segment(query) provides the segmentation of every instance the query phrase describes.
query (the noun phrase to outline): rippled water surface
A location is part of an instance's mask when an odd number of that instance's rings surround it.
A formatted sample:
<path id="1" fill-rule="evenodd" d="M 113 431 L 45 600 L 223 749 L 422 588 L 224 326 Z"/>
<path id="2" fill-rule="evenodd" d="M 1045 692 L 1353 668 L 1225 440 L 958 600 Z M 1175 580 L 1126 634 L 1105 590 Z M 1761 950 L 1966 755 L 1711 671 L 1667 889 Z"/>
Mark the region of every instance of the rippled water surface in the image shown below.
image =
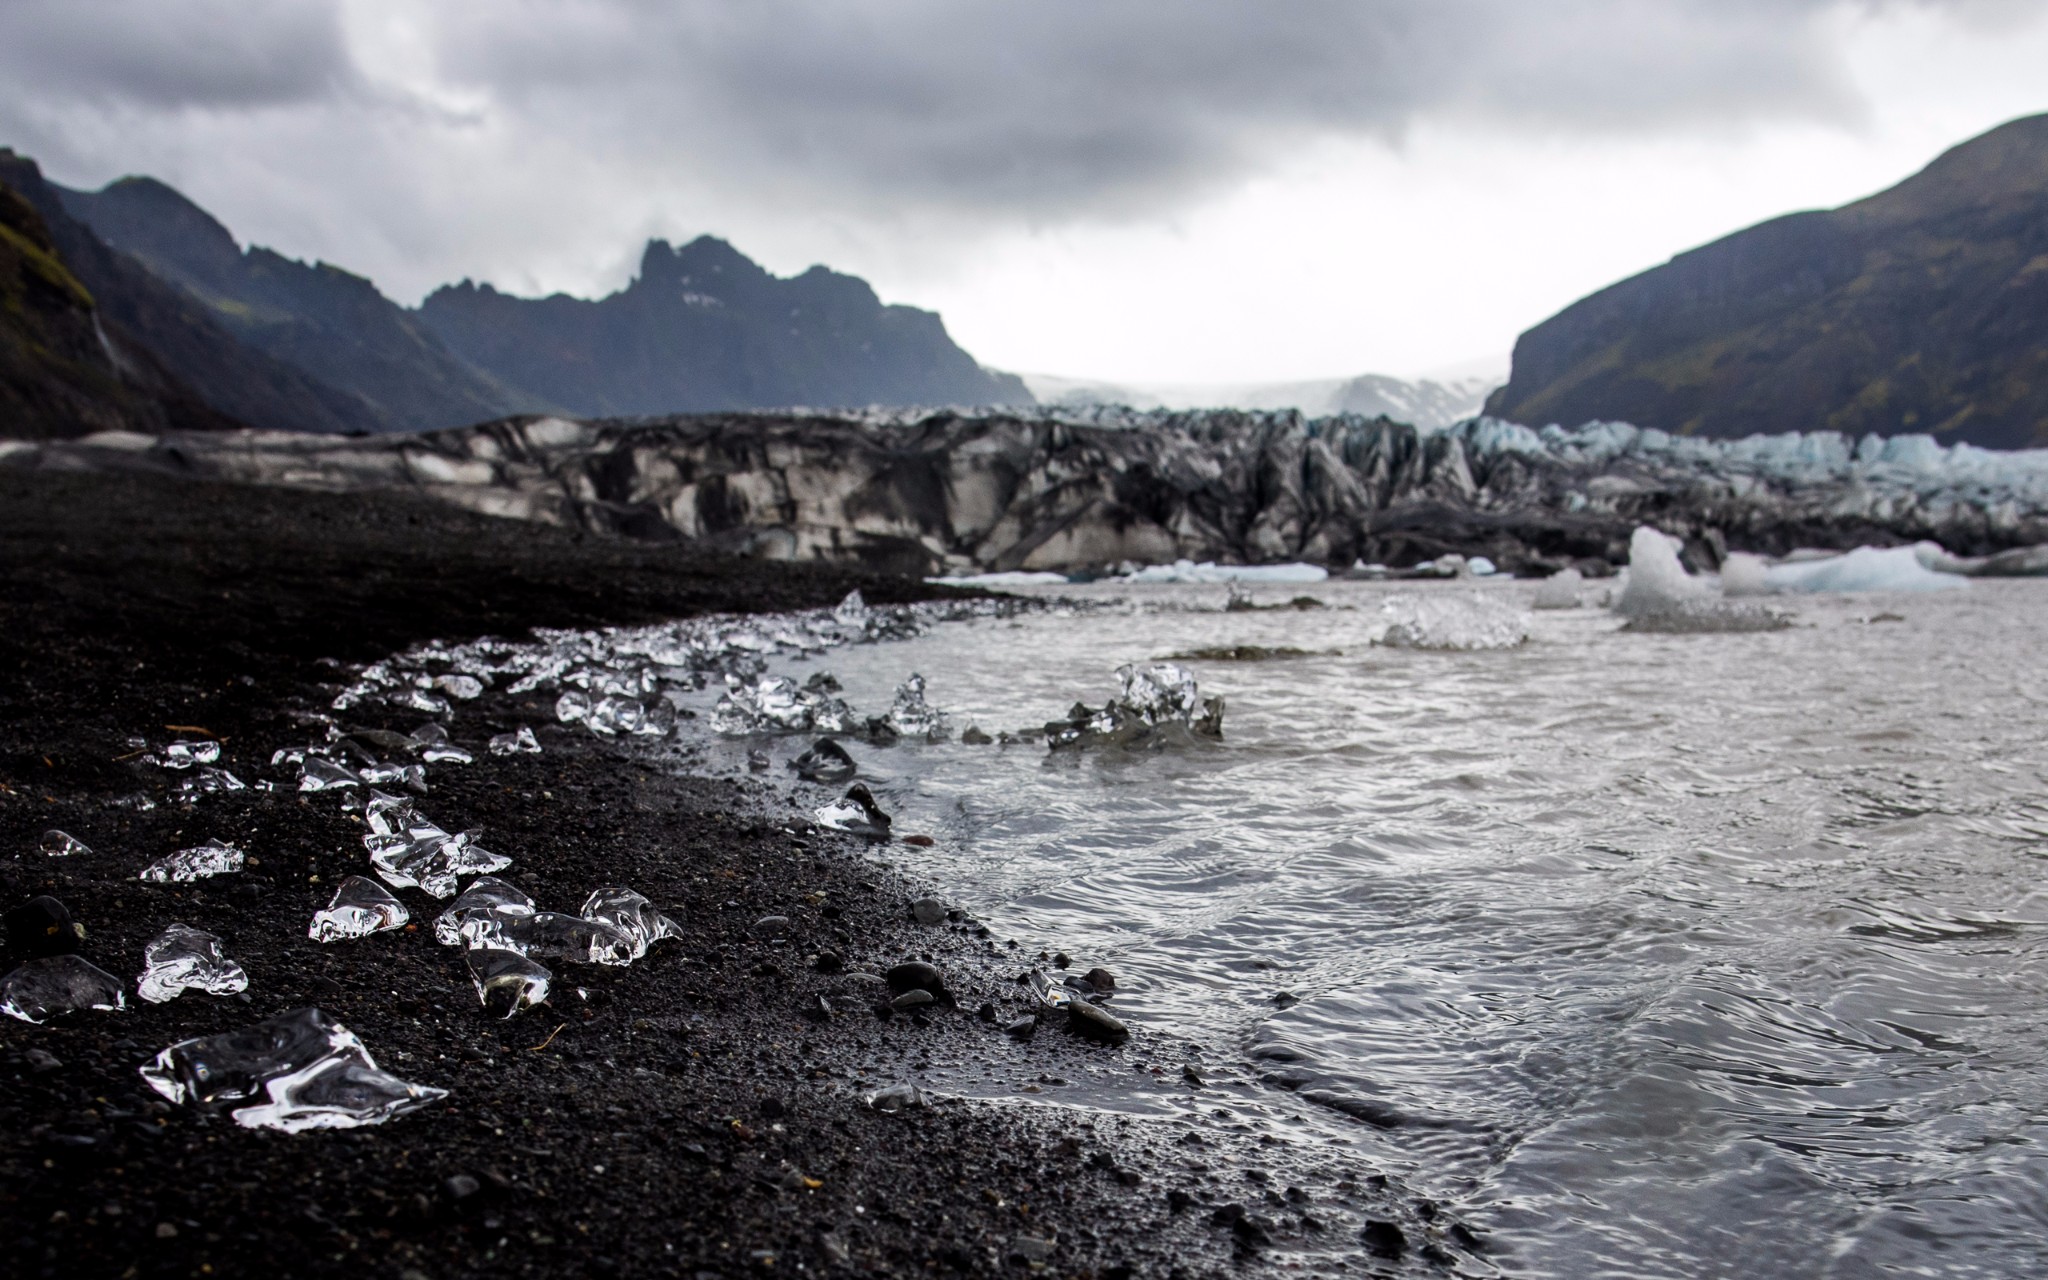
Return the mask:
<path id="1" fill-rule="evenodd" d="M 1019 728 L 1113 693 L 1115 666 L 1203 646 L 1278 645 L 1328 652 L 1278 661 L 1186 663 L 1230 704 L 1222 746 L 1133 757 L 1049 757 L 1042 747 L 921 746 L 861 752 L 899 829 L 939 836 L 913 863 L 1000 932 L 1115 970 L 1118 1012 L 1154 1044 L 1193 1042 L 1296 1111 L 1308 1131 L 1357 1145 L 1483 1230 L 1503 1271 L 1524 1276 L 2048 1274 L 2048 897 L 2039 886 L 2048 842 L 2041 637 L 2048 620 L 2048 583 L 1982 582 L 1945 596 L 1801 598 L 1794 630 L 1746 635 L 1635 636 L 1600 609 L 1536 614 L 1532 642 L 1512 650 L 1446 654 L 1371 647 L 1389 593 L 1470 589 L 1323 584 L 1324 611 L 1222 612 L 1220 587 L 1087 588 L 1122 608 L 946 626 L 921 639 L 828 655 L 855 706 L 878 712 L 912 669 L 959 727 Z M 1098 1086 L 1091 1103 L 1144 1109 L 1180 1105 L 1159 1085 Z M 1504 583 L 1485 590 L 1511 600 L 1532 588 Z"/>

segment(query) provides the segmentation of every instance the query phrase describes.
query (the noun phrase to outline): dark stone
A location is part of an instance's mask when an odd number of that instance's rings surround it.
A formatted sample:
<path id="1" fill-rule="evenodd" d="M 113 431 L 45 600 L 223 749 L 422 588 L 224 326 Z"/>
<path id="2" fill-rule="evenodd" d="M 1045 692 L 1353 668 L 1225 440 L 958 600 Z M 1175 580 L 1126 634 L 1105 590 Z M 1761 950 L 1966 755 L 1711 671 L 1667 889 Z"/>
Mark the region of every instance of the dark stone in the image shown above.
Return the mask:
<path id="1" fill-rule="evenodd" d="M 944 995 L 945 988 L 940 971 L 928 962 L 912 960 L 897 964 L 889 969 L 883 977 L 891 990 L 900 993 L 915 990 L 927 991 L 935 996 Z"/>
<path id="2" fill-rule="evenodd" d="M 837 952 L 830 950 L 822 950 L 813 958 L 813 968 L 820 973 L 829 974 L 835 974 L 841 972 L 843 968 L 843 961 Z"/>
<path id="3" fill-rule="evenodd" d="M 4 916 L 8 955 L 17 959 L 75 953 L 79 948 L 81 932 L 63 903 L 52 896 L 40 895 L 7 911 Z"/>
<path id="4" fill-rule="evenodd" d="M 1069 1031 L 1084 1038 L 1111 1045 L 1121 1044 L 1128 1039 L 1130 1033 L 1127 1027 L 1112 1015 L 1098 1006 L 1076 1000 L 1067 1005 L 1066 1027 Z"/>
<path id="5" fill-rule="evenodd" d="M 1168 1189 L 1166 1199 L 1170 1212 L 1177 1214 L 1183 1212 L 1193 1204 L 1193 1196 L 1186 1191 L 1178 1188 Z"/>
<path id="6" fill-rule="evenodd" d="M 1113 976 L 1107 969 L 1096 967 L 1085 974 L 1084 979 L 1096 992 L 1107 993 L 1114 991 L 1116 984 Z"/>
<path id="7" fill-rule="evenodd" d="M 1005 1033 L 1020 1040 L 1029 1040 L 1035 1033 L 1040 1022 L 1036 1015 L 1027 1015 L 1012 1022 L 1005 1027 Z"/>
<path id="8" fill-rule="evenodd" d="M 890 1002 L 892 1007 L 901 1013 L 933 1004 L 936 998 L 927 990 L 914 989 L 898 995 Z"/>
<path id="9" fill-rule="evenodd" d="M 1059 952 L 1053 957 L 1052 963 L 1055 967 L 1063 970 L 1069 968 L 1072 962 L 1070 957 L 1065 952 Z"/>
<path id="10" fill-rule="evenodd" d="M 781 1099 L 772 1096 L 762 1099 L 759 1105 L 759 1110 L 763 1117 L 772 1120 L 779 1119 L 788 1114 L 788 1109 L 786 1105 Z"/>
<path id="11" fill-rule="evenodd" d="M 1398 1259 L 1404 1256 L 1408 1248 L 1406 1234 L 1395 1222 L 1379 1219 L 1368 1220 L 1361 1233 L 1361 1239 L 1368 1250 L 1377 1256 L 1389 1259 Z"/>

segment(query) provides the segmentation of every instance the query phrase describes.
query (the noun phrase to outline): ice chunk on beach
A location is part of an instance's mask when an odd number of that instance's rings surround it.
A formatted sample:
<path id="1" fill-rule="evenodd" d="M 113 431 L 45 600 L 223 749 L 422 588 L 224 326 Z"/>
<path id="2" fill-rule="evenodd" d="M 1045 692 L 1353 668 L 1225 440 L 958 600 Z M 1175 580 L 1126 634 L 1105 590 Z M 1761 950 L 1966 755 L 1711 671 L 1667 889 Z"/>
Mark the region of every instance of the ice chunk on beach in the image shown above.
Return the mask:
<path id="1" fill-rule="evenodd" d="M 436 722 L 430 721 L 420 726 L 409 735 L 424 762 L 466 764 L 473 763 L 475 755 L 451 741 L 445 727 Z"/>
<path id="2" fill-rule="evenodd" d="M 789 766 L 803 780 L 832 784 L 850 780 L 857 772 L 857 764 L 843 746 L 830 738 L 821 738 L 809 749 L 790 762 Z"/>
<path id="3" fill-rule="evenodd" d="M 945 714 L 931 707 L 925 698 L 926 682 L 921 674 L 913 673 L 896 691 L 892 706 L 885 719 L 890 728 L 903 737 L 921 738 L 934 743 L 943 740 L 947 733 Z"/>
<path id="4" fill-rule="evenodd" d="M 217 741 L 205 740 L 180 740 L 167 743 L 156 757 L 156 762 L 166 769 L 185 770 L 199 764 L 212 764 L 217 762 L 220 756 L 220 745 Z"/>
<path id="5" fill-rule="evenodd" d="M 310 792 L 351 787 L 362 785 L 363 780 L 356 772 L 333 760 L 314 755 L 308 755 L 303 758 L 299 786 L 300 792 Z"/>
<path id="6" fill-rule="evenodd" d="M 340 882 L 329 905 L 314 915 L 308 929 L 308 937 L 323 943 L 368 936 L 373 933 L 401 928 L 409 922 L 409 912 L 397 898 L 374 879 L 351 874 Z"/>
<path id="7" fill-rule="evenodd" d="M 799 686 L 794 680 L 779 676 L 764 676 L 750 682 L 734 676 L 727 677 L 727 688 L 710 714 L 713 730 L 728 735 L 816 731 L 846 733 L 855 727 L 854 713 L 842 699 L 832 695 L 829 688 Z"/>
<path id="8" fill-rule="evenodd" d="M 542 749 L 531 727 L 522 725 L 517 731 L 498 734 L 489 739 L 488 748 L 491 754 L 501 756 L 517 754 L 540 754 Z"/>
<path id="9" fill-rule="evenodd" d="M 631 939 L 634 959 L 638 959 L 657 941 L 680 936 L 680 929 L 642 894 L 622 886 L 606 886 L 593 891 L 585 901 L 578 913 L 582 918 L 610 926 Z"/>
<path id="10" fill-rule="evenodd" d="M 1584 579 L 1578 569 L 1567 567 L 1541 582 L 1535 592 L 1531 602 L 1532 608 L 1540 610 L 1553 610 L 1574 609 L 1580 606 Z"/>
<path id="11" fill-rule="evenodd" d="M 347 1128 L 380 1123 L 447 1096 L 447 1090 L 407 1082 L 378 1068 L 360 1039 L 318 1008 L 303 1008 L 236 1031 L 185 1040 L 169 1046 L 139 1072 L 152 1089 L 173 1103 L 217 1109 L 232 1106 L 235 1122 L 246 1127 L 275 1129 L 290 1133 L 327 1128 Z"/>
<path id="12" fill-rule="evenodd" d="M 858 629 L 864 627 L 872 615 L 859 589 L 854 589 L 837 605 L 833 612 L 834 621 L 847 628 Z"/>
<path id="13" fill-rule="evenodd" d="M 447 674 L 434 678 L 433 687 L 458 700 L 472 700 L 481 696 L 486 687 L 482 681 L 473 675 L 465 674 Z"/>
<path id="14" fill-rule="evenodd" d="M 484 1008 L 499 1017 L 509 1018 L 524 1010 L 547 1001 L 553 975 L 547 968 L 516 951 L 490 947 L 480 947 L 466 952 L 465 962 Z"/>
<path id="15" fill-rule="evenodd" d="M 224 769 L 208 766 L 197 766 L 191 776 L 180 781 L 176 789 L 178 795 L 188 797 L 246 790 L 246 784 L 234 774 Z"/>
<path id="16" fill-rule="evenodd" d="M 200 845 L 178 850 L 148 866 L 138 875 L 138 879 L 153 883 L 187 882 L 223 874 L 239 872 L 245 867 L 246 855 L 233 845 L 211 839 Z"/>
<path id="17" fill-rule="evenodd" d="M 38 840 L 38 850 L 46 856 L 57 857 L 80 855 L 90 855 L 93 851 L 80 840 L 61 830 L 52 829 L 44 832 Z"/>
<path id="18" fill-rule="evenodd" d="M 861 835 L 874 839 L 887 840 L 892 822 L 891 818 L 880 810 L 872 795 L 864 785 L 854 784 L 841 800 L 814 810 L 814 816 L 821 827 Z"/>
<path id="19" fill-rule="evenodd" d="M 533 915 L 536 909 L 533 899 L 515 886 L 494 876 L 483 875 L 478 877 L 435 919 L 435 937 L 442 945 L 455 946 L 465 943 L 465 927 L 472 918 L 488 916 L 494 921 Z"/>
<path id="20" fill-rule="evenodd" d="M 1377 643 L 1392 648 L 1455 651 L 1505 650 L 1527 642 L 1532 624 L 1531 613 L 1489 592 L 1409 591 L 1391 597 L 1381 606 L 1386 628 Z"/>
<path id="21" fill-rule="evenodd" d="M 1927 561 L 1942 552 L 1935 544 L 1924 544 L 1892 548 L 1860 547 L 1840 556 L 1771 566 L 1763 571 L 1763 590 L 1769 593 L 1926 592 L 1967 588 L 1969 579 L 1956 574 L 1929 569 Z"/>
<path id="22" fill-rule="evenodd" d="M 487 945 L 533 957 L 566 959 L 573 962 L 625 966 L 644 953 L 644 946 L 636 950 L 636 939 L 612 924 L 557 912 L 537 912 L 530 915 L 503 918 L 488 938 L 478 936 L 471 945 Z"/>
<path id="23" fill-rule="evenodd" d="M 32 959 L 0 978 L 0 1012 L 39 1025 L 51 1017 L 88 1010 L 117 1011 L 127 1007 L 122 981 L 74 953 Z"/>
<path id="24" fill-rule="evenodd" d="M 511 858 L 491 852 L 474 843 L 477 831 L 450 834 L 416 815 L 401 834 L 381 835 L 373 832 L 363 838 L 378 875 L 395 888 L 418 887 L 438 899 L 455 896 L 459 876 L 497 872 L 511 865 Z"/>
<path id="25" fill-rule="evenodd" d="M 243 991 L 250 985 L 244 968 L 224 955 L 220 937 L 180 923 L 173 923 L 147 945 L 144 954 L 144 969 L 137 981 L 138 994 L 151 1003 L 165 1003 L 189 988 L 217 995 L 228 995 Z"/>

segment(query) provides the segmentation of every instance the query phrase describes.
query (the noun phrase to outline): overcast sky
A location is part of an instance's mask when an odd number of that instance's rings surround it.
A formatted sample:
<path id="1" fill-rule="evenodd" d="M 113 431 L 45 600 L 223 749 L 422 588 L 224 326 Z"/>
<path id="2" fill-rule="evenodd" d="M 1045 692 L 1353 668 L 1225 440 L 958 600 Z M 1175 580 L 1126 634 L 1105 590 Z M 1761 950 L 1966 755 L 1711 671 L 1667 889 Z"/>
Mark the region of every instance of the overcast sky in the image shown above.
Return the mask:
<path id="1" fill-rule="evenodd" d="M 2028 0 L 1112 0 L 839 0 L 332 2 L 6 0 L 0 7 L 0 143 L 34 155 L 57 181 L 92 187 L 129 172 L 165 178 L 221 217 L 243 241 L 347 266 L 409 304 L 437 284 L 469 276 L 515 292 L 605 293 L 627 282 L 645 238 L 717 234 L 784 275 L 818 262 L 868 277 L 885 299 L 934 308 L 983 363 L 1015 370 L 1137 381 L 1245 382 L 1381 371 L 1411 375 L 1507 352 L 1516 334 L 1579 296 L 1699 242 L 1785 210 L 1839 203 L 1897 181 L 1955 141 L 2048 104 L 2048 6 Z"/>

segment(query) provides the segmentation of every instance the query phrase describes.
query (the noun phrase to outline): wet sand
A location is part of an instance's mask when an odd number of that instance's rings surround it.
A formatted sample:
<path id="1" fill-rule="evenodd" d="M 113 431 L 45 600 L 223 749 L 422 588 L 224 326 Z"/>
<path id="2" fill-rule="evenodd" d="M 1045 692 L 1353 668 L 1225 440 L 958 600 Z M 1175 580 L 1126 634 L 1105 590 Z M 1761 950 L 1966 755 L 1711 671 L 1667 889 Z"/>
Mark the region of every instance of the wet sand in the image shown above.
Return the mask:
<path id="1" fill-rule="evenodd" d="M 753 782 L 661 774 L 515 694 L 464 704 L 454 732 L 477 762 L 433 769 L 421 810 L 452 831 L 478 825 L 541 907 L 571 911 L 598 884 L 630 884 L 680 922 L 684 935 L 626 969 L 557 964 L 554 1001 L 506 1022 L 485 1016 L 456 953 L 433 942 L 429 899 L 407 890 L 416 929 L 321 946 L 304 933 L 342 875 L 368 871 L 358 824 L 330 793 L 246 790 L 181 803 L 166 792 L 179 777 L 133 759 L 127 739 L 215 736 L 240 777 L 272 777 L 270 751 L 314 736 L 295 714 L 325 710 L 339 676 L 329 660 L 368 661 L 419 640 L 832 604 L 857 585 L 874 604 L 935 595 L 923 583 L 837 569 L 703 558 L 685 549 L 484 518 L 397 494 L 322 495 L 148 477 L 0 473 L 0 875 L 7 905 L 52 893 L 85 929 L 82 954 L 130 982 L 130 1008 L 37 1026 L 0 1017 L 0 1227 L 9 1275 L 688 1276 L 780 1273 L 1196 1275 L 1255 1269 L 1268 1233 L 1319 1223 L 1252 1204 L 1216 1139 L 1200 1152 L 1106 1115 L 949 1101 L 882 1115 L 865 1098 L 935 1057 L 988 1061 L 1024 1080 L 1110 1057 L 1155 1072 L 1147 1047 L 1085 1044 L 1050 1026 L 1021 1043 L 1000 1028 L 1027 1008 L 1021 958 L 968 923 L 917 926 L 907 903 L 930 890 L 860 858 L 850 837 L 802 830 L 787 798 Z M 284 1136 L 159 1100 L 135 1070 L 167 1044 L 316 1004 L 358 1033 L 388 1071 L 451 1091 L 448 1099 L 378 1127 Z M 151 1006 L 132 997 L 143 944 L 174 920 L 218 933 L 252 979 L 245 998 L 195 994 Z M 920 1016 L 878 1016 L 879 987 L 815 967 L 823 949 L 870 973 L 921 956 L 943 969 L 954 1000 Z M 212 837 L 253 854 L 246 872 L 179 887 L 138 883 L 145 862 Z M 525 724 L 537 729 L 543 754 L 492 757 L 483 738 Z M 36 851 L 37 835 L 55 826 L 95 851 L 59 860 Z M 345 722 L 405 732 L 427 717 L 379 710 Z M 793 921 L 781 945 L 754 929 L 769 914 Z"/>

